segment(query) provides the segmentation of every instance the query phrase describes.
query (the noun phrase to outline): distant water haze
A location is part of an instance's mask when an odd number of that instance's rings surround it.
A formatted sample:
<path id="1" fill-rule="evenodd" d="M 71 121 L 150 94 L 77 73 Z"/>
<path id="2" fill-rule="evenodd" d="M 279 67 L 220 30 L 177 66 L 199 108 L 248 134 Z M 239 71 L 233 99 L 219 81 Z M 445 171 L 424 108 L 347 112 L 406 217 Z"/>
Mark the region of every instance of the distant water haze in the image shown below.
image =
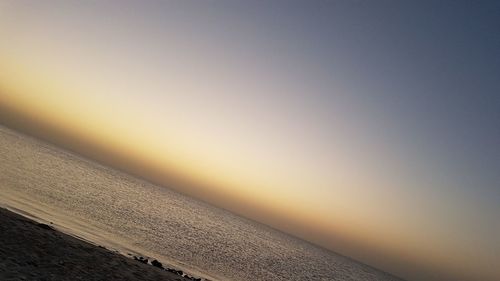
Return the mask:
<path id="1" fill-rule="evenodd" d="M 500 125 L 499 77 L 500 73 L 498 30 L 500 7 L 492 2 L 445 1 L 424 3 L 343 1 L 245 3 L 173 1 L 112 2 L 40 1 L 1 1 L 0 6 L 0 123 L 50 142 L 110 166 L 250 218 L 410 280 L 499 280 L 500 248 L 500 188 Z"/>

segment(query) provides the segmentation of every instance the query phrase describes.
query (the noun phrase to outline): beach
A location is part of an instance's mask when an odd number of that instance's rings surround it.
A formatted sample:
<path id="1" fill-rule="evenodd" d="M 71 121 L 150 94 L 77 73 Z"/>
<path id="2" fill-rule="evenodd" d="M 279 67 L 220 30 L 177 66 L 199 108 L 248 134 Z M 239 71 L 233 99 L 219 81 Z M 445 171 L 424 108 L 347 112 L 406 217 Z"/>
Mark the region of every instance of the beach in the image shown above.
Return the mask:
<path id="1" fill-rule="evenodd" d="M 151 260 L 157 259 L 166 267 L 203 279 L 224 281 L 235 280 L 248 280 L 265 281 L 269 280 L 296 281 L 308 280 L 355 281 L 392 281 L 401 279 L 357 261 L 320 247 L 267 226 L 177 192 L 167 187 L 159 186 L 112 168 L 108 167 L 47 143 L 0 126 L 0 206 L 40 223 L 46 224 L 60 231 L 96 246 L 100 245 L 119 253 L 126 258 L 126 263 L 137 264 L 132 255 L 142 256 Z M 30 248 L 13 239 L 18 245 L 11 250 L 3 251 L 0 262 L 6 263 L 9 258 L 15 259 L 16 263 L 9 262 L 9 276 L 17 276 L 15 269 L 25 257 L 13 254 Z M 98 259 L 95 266 L 104 265 L 109 269 L 114 267 L 125 274 L 129 267 L 116 265 L 105 259 Z M 57 263 L 58 252 L 42 261 Z M 31 228 L 27 233 L 45 231 L 45 229 Z M 21 236 L 15 233 L 17 228 L 13 228 L 10 238 Z M 98 274 L 98 280 L 115 278 L 105 278 Z M 60 268 L 68 271 L 71 277 L 72 269 Z M 91 276 L 84 280 L 97 280 Z M 47 278 L 47 280 L 60 280 L 64 279 Z M 7 278 L 0 275 L 0 281 Z M 117 278 L 123 280 L 134 280 L 127 278 Z M 154 266 L 148 265 L 148 271 Z M 91 260 L 96 258 L 90 254 Z M 31 270 L 28 265 L 26 272 Z"/>
<path id="2" fill-rule="evenodd" d="M 92 244 L 61 232 L 50 225 L 39 223 L 0 207 L 0 280 L 112 280 L 177 281 L 200 280 L 185 275 L 180 271 L 163 268 L 161 264 L 154 262 L 155 266 L 151 264 L 151 259 L 147 262 L 138 260 L 143 257 L 125 256 L 97 245 Z"/>

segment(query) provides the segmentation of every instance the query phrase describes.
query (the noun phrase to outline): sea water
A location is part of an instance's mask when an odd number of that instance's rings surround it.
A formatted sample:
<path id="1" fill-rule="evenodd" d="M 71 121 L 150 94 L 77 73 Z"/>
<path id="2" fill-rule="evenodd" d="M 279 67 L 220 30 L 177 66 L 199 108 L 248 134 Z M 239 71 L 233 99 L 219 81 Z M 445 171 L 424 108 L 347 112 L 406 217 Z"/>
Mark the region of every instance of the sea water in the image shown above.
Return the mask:
<path id="1" fill-rule="evenodd" d="M 7 207 L 41 221 L 51 222 L 59 229 L 94 243 L 117 250 L 124 254 L 140 254 L 155 258 L 168 265 L 185 271 L 196 276 L 218 280 L 401 280 L 393 276 L 343 256 L 339 255 L 250 220 L 238 216 L 205 203 L 99 164 L 39 140 L 0 126 L 0 205 Z"/>

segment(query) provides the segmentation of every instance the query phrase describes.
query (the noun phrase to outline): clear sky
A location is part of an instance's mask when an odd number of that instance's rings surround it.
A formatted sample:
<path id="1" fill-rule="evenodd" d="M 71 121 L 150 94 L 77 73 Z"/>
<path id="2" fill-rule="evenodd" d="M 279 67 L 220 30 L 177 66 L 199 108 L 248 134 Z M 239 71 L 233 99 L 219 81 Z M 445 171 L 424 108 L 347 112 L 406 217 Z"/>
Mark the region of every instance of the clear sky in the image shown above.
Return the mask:
<path id="1" fill-rule="evenodd" d="M 95 159 L 262 222 L 410 280 L 500 280 L 500 60 L 500 1 L 67 1 L 0 1 L 0 123 L 38 136 Z"/>

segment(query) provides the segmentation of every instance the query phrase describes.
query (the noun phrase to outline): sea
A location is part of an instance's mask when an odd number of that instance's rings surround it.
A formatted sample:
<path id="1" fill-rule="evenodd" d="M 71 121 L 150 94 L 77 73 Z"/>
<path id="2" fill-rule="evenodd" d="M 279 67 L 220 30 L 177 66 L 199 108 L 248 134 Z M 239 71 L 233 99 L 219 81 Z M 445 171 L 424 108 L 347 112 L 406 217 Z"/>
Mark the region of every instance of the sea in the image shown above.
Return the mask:
<path id="1" fill-rule="evenodd" d="M 128 256 L 137 255 L 157 259 L 167 266 L 182 270 L 190 275 L 211 280 L 371 280 L 402 280 L 387 273 L 266 226 L 161 186 L 156 185 L 93 161 L 48 143 L 0 125 L 0 205 L 41 222 L 51 223 L 60 230 L 95 244 L 100 245 Z"/>

